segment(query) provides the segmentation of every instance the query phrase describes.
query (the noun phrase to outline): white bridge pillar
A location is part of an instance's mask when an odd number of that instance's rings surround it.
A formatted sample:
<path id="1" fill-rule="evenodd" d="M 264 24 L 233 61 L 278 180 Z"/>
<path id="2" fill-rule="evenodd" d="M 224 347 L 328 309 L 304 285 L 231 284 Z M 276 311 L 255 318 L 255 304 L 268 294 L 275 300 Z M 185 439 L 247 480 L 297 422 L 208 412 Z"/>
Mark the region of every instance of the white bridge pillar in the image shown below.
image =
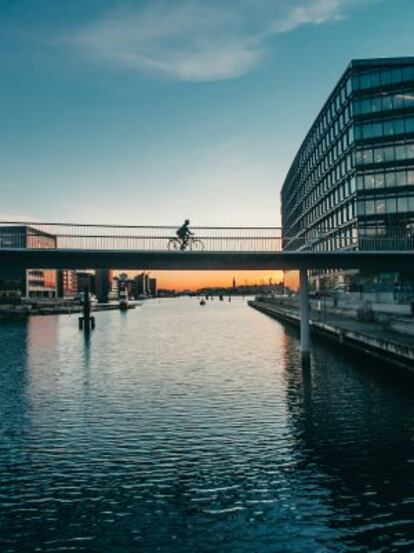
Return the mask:
<path id="1" fill-rule="evenodd" d="M 300 344 L 303 363 L 308 363 L 310 359 L 310 329 L 309 320 L 310 316 L 309 309 L 309 297 L 308 274 L 308 270 L 302 268 L 300 271 Z"/>

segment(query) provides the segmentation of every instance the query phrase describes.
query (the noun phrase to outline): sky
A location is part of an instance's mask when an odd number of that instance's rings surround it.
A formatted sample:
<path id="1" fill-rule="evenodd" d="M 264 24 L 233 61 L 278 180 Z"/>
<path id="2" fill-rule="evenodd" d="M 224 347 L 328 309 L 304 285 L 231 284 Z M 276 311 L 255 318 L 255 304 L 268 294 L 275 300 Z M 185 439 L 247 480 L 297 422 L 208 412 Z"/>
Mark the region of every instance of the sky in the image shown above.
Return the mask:
<path id="1" fill-rule="evenodd" d="M 412 31 L 414 0 L 70 0 L 0 0 L 0 219 L 18 220 L 175 225 L 188 217 L 195 226 L 271 226 L 280 224 L 280 191 L 288 168 L 315 116 L 351 59 L 412 55 L 414 43 Z"/>

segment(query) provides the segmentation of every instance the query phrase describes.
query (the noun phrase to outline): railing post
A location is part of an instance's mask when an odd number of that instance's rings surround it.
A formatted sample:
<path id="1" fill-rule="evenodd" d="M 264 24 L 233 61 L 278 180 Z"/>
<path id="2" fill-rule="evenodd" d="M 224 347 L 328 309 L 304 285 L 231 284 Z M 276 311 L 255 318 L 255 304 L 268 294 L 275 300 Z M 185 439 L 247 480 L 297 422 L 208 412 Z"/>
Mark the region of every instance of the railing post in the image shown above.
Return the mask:
<path id="1" fill-rule="evenodd" d="M 310 315 L 309 310 L 309 298 L 308 275 L 307 269 L 303 268 L 300 271 L 300 345 L 302 360 L 304 364 L 308 364 L 310 360 L 310 336 L 309 319 Z"/>

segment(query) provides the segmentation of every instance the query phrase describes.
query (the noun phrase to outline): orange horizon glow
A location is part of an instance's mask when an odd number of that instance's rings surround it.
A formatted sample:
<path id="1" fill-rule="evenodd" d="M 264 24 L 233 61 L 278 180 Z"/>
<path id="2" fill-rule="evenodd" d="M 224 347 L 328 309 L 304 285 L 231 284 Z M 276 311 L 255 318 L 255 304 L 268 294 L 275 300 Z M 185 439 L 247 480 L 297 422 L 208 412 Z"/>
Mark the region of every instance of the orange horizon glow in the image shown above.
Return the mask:
<path id="1" fill-rule="evenodd" d="M 188 290 L 194 291 L 201 288 L 210 287 L 232 287 L 233 281 L 233 277 L 236 281 L 236 285 L 263 285 L 276 284 L 283 281 L 283 271 L 222 271 L 212 270 L 210 271 L 145 271 L 152 277 L 157 278 L 157 285 L 158 289 L 167 289 L 179 291 Z M 293 289 L 297 288 L 298 278 L 296 271 L 285 272 L 285 285 Z M 142 272 L 141 270 L 112 271 L 114 276 L 124 272 L 131 278 Z"/>

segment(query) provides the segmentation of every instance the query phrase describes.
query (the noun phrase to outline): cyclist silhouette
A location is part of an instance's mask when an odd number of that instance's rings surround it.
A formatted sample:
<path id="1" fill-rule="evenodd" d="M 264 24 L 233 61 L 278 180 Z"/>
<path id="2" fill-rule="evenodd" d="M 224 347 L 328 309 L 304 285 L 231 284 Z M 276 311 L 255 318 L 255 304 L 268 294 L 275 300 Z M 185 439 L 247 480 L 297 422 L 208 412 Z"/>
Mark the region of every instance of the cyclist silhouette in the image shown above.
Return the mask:
<path id="1" fill-rule="evenodd" d="M 182 251 L 188 250 L 192 252 L 200 252 L 204 251 L 205 246 L 202 240 L 198 238 L 194 238 L 194 234 L 189 227 L 190 222 L 187 218 L 184 223 L 176 232 L 177 237 L 173 237 L 169 238 L 167 245 L 167 249 L 170 251 Z"/>
<path id="2" fill-rule="evenodd" d="M 190 222 L 187 218 L 184 223 L 176 232 L 176 233 L 179 238 L 181 242 L 180 250 L 185 250 L 188 244 L 190 237 L 194 235 L 193 234 L 189 228 Z"/>

